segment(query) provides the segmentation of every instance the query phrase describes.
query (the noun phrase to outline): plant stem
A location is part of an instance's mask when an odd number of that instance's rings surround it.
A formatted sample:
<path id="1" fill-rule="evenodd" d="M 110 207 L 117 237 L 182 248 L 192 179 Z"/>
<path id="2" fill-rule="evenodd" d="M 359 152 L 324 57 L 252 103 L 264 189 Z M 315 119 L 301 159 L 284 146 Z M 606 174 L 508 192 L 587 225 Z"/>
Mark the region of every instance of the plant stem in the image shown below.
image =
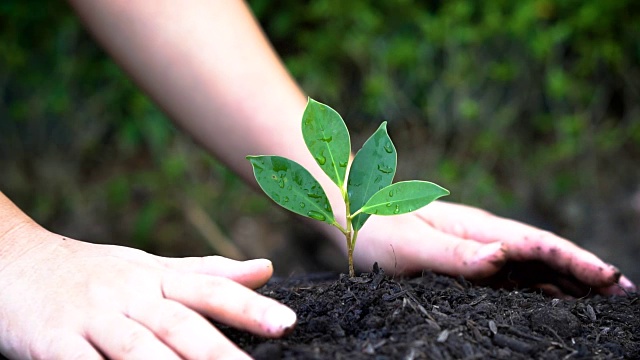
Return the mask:
<path id="1" fill-rule="evenodd" d="M 349 244 L 349 252 L 348 256 L 349 260 L 349 265 L 350 277 L 354 277 L 355 275 L 354 267 L 353 262 L 353 250 L 354 252 L 358 231 L 356 230 L 352 230 L 350 234 Z"/>
<path id="2" fill-rule="evenodd" d="M 345 234 L 346 238 L 348 252 L 349 272 L 349 276 L 353 278 L 355 274 L 353 262 L 353 257 L 354 245 L 353 238 L 354 232 L 352 228 L 352 218 L 347 215 L 346 223 L 347 221 L 347 230 Z"/>
<path id="3" fill-rule="evenodd" d="M 350 202 L 348 194 L 346 188 L 341 188 L 343 199 L 345 203 L 346 215 L 346 230 L 345 234 L 347 245 L 348 252 L 349 274 L 350 278 L 355 277 L 355 274 L 353 260 L 353 254 L 355 242 L 354 236 L 357 235 L 357 231 L 354 231 L 352 227 L 352 221 L 353 217 L 350 213 Z"/>
<path id="4" fill-rule="evenodd" d="M 349 277 L 351 278 L 355 277 L 354 265 L 353 262 L 353 247 L 349 245 L 348 248 L 348 252 L 349 272 Z M 351 242 L 349 238 L 351 236 L 347 236 L 347 240 L 348 244 L 351 244 Z"/>

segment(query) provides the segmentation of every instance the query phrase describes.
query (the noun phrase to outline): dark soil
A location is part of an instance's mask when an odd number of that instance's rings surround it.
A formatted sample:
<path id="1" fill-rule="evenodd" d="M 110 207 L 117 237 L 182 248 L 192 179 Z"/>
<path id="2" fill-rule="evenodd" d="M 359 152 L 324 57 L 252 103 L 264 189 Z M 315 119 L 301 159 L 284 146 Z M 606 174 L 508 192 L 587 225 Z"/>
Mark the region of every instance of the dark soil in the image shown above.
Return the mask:
<path id="1" fill-rule="evenodd" d="M 638 294 L 631 294 L 627 297 L 609 297 L 595 296 L 572 300 L 563 300 L 546 297 L 538 292 L 496 290 L 487 287 L 475 286 L 460 278 L 456 279 L 427 272 L 420 277 L 407 279 L 393 279 L 374 267 L 374 271 L 352 279 L 344 275 L 331 279 L 281 279 L 272 281 L 258 291 L 291 306 L 298 314 L 298 325 L 292 333 L 281 339 L 263 339 L 229 328 L 221 327 L 227 336 L 257 359 L 549 359 L 640 359 L 640 300 Z"/>

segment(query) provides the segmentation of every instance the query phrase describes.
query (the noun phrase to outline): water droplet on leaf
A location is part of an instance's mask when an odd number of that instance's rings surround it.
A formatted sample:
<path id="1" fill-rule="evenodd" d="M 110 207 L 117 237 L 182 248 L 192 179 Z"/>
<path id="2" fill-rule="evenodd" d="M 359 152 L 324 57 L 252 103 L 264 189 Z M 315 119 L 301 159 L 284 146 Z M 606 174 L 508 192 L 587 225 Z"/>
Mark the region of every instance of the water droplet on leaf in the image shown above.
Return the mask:
<path id="1" fill-rule="evenodd" d="M 394 193 L 393 190 L 390 190 L 388 195 L 389 197 L 393 197 Z"/>
<path id="2" fill-rule="evenodd" d="M 264 167 L 260 164 L 256 162 L 252 162 L 253 165 L 256 173 L 262 173 L 262 172 L 264 169 Z"/>
<path id="3" fill-rule="evenodd" d="M 317 211 L 311 210 L 306 214 L 310 217 L 317 220 L 322 221 L 326 220 L 326 216 L 321 213 Z"/>
<path id="4" fill-rule="evenodd" d="M 393 147 L 391 143 L 386 143 L 388 144 L 384 145 L 384 150 L 388 153 L 393 153 Z"/>
<path id="5" fill-rule="evenodd" d="M 345 167 L 347 166 L 347 162 L 340 162 L 339 165 L 341 167 Z"/>
<path id="6" fill-rule="evenodd" d="M 398 214 L 400 211 L 399 207 L 397 204 L 394 210 L 394 214 Z"/>
<path id="7" fill-rule="evenodd" d="M 299 204 L 300 208 L 305 208 L 306 204 L 305 206 L 305 203 L 302 202 Z"/>
<path id="8" fill-rule="evenodd" d="M 313 123 L 313 119 L 311 117 L 307 117 L 309 118 L 306 118 L 304 122 L 306 126 L 307 126 L 311 129 L 313 129 L 314 128 Z"/>
<path id="9" fill-rule="evenodd" d="M 320 138 L 320 140 L 327 143 L 332 141 L 332 136 L 328 136 Z"/>
<path id="10" fill-rule="evenodd" d="M 389 167 L 387 167 L 382 164 L 378 164 L 378 167 L 377 167 L 379 171 L 384 173 L 387 174 L 392 173 L 393 171 L 393 169 Z"/>
<path id="11" fill-rule="evenodd" d="M 326 163 L 326 158 L 324 156 L 320 155 L 315 158 L 318 163 L 318 164 L 323 165 Z"/>

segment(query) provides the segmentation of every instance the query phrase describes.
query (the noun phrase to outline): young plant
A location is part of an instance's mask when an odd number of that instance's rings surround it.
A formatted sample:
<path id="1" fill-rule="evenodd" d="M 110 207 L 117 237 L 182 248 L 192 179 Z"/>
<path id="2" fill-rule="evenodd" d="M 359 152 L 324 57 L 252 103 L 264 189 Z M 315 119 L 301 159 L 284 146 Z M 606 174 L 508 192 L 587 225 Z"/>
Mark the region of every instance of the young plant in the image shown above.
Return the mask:
<path id="1" fill-rule="evenodd" d="M 328 106 L 309 98 L 302 120 L 302 133 L 308 149 L 320 167 L 339 188 L 346 207 L 346 228 L 339 224 L 335 219 L 329 199 L 318 181 L 301 165 L 286 158 L 271 155 L 247 156 L 252 165 L 254 174 L 259 185 L 266 194 L 279 205 L 295 213 L 327 223 L 337 228 L 345 235 L 348 249 L 349 275 L 354 277 L 353 253 L 359 231 L 371 215 L 396 215 L 412 212 L 442 196 L 449 195 L 449 191 L 436 184 L 425 181 L 404 181 L 392 184 L 397 164 L 397 155 L 395 147 L 389 136 L 384 121 L 357 153 L 350 166 L 351 145 L 350 138 L 345 122 L 337 112 Z"/>

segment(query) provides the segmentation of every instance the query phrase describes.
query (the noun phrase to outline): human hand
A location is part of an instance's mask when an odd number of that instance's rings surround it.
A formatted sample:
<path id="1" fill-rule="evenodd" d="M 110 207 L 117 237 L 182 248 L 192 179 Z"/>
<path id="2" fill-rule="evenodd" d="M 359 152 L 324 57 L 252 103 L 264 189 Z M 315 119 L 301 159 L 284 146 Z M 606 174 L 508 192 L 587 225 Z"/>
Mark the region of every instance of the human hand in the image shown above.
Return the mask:
<path id="1" fill-rule="evenodd" d="M 104 357 L 135 359 L 240 359 L 249 357 L 223 336 L 205 317 L 266 337 L 279 337 L 294 327 L 296 314 L 288 308 L 249 289 L 263 285 L 272 275 L 272 262 L 262 259 L 240 262 L 216 256 L 178 259 L 164 258 L 126 247 L 85 243 L 50 233 L 34 224 L 21 227 L 7 236 L 29 238 L 29 247 L 17 248 L 0 247 L 0 352 L 11 358 L 100 359 Z"/>
<path id="2" fill-rule="evenodd" d="M 593 254 L 554 234 L 516 221 L 498 217 L 477 208 L 437 201 L 413 213 L 392 217 L 372 217 L 359 235 L 355 260 L 360 264 L 369 266 L 376 260 L 386 269 L 393 269 L 402 273 L 414 273 L 426 269 L 450 275 L 460 275 L 481 284 L 518 288 L 537 287 L 551 295 L 560 296 L 582 296 L 590 293 L 613 294 L 623 294 L 627 291 L 635 291 L 635 286 L 612 265 L 605 263 Z"/>

